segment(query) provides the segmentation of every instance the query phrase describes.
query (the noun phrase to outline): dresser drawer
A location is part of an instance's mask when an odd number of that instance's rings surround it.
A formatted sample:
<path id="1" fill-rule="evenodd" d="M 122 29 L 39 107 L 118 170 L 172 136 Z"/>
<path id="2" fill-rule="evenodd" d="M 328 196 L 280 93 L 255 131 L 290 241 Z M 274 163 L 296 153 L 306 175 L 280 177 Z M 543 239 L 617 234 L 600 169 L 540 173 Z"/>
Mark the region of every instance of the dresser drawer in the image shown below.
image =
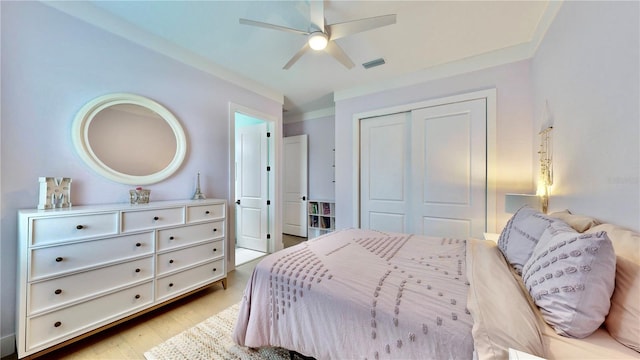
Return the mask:
<path id="1" fill-rule="evenodd" d="M 192 225 L 162 230 L 158 231 L 158 240 L 157 247 L 158 251 L 174 248 L 179 246 L 183 246 L 199 242 L 224 237 L 224 220 L 212 222 Z"/>
<path id="2" fill-rule="evenodd" d="M 148 280 L 153 277 L 153 256 L 94 270 L 76 273 L 72 275 L 40 282 L 32 283 L 29 288 L 28 302 L 29 306 L 28 314 L 31 314 L 56 307 L 96 294 L 132 284 L 139 281 Z"/>
<path id="3" fill-rule="evenodd" d="M 30 267 L 30 275 L 29 280 L 37 279 L 42 277 L 90 267 L 115 261 L 153 253 L 153 232 L 102 239 L 64 245 L 35 249 L 31 250 Z"/>
<path id="4" fill-rule="evenodd" d="M 225 217 L 225 203 L 219 203 L 221 204 L 216 204 L 193 206 L 187 206 L 187 222 L 191 223 L 209 220 L 219 219 Z"/>
<path id="5" fill-rule="evenodd" d="M 217 280 L 223 277 L 224 273 L 224 258 L 216 261 L 212 262 L 159 279 L 156 282 L 156 300 L 161 300 L 167 298 L 172 297 L 184 292 L 189 291 Z"/>
<path id="6" fill-rule="evenodd" d="M 223 242 L 219 239 L 218 241 L 210 242 L 161 254 L 157 256 L 157 271 L 159 275 L 178 270 L 200 262 L 206 261 L 224 255 Z"/>
<path id="7" fill-rule="evenodd" d="M 122 212 L 122 231 L 127 232 L 184 224 L 184 207 L 176 207 L 174 208 L 138 210 L 130 210 Z"/>
<path id="8" fill-rule="evenodd" d="M 118 233 L 117 225 L 118 217 L 118 212 L 111 212 L 109 213 L 104 213 L 84 215 L 62 216 L 56 216 L 44 218 L 34 218 L 32 222 L 31 235 L 31 245 L 41 245 L 50 244 L 91 237 L 113 235 Z"/>
<path id="9" fill-rule="evenodd" d="M 27 351 L 43 345 L 52 344 L 81 333 L 97 327 L 115 319 L 132 313 L 152 303 L 153 299 L 153 283 L 150 282 L 107 295 L 73 306 L 39 316 L 29 318 L 27 324 Z"/>

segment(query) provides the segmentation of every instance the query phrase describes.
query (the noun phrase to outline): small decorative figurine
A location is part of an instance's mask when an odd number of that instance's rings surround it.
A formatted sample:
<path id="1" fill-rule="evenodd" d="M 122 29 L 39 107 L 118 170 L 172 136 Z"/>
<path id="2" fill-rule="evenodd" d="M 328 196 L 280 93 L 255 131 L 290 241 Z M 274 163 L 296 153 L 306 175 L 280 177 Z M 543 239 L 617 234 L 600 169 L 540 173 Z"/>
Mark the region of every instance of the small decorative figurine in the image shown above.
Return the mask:
<path id="1" fill-rule="evenodd" d="M 130 190 L 130 203 L 133 204 L 145 204 L 149 203 L 150 195 L 150 190 L 148 189 L 143 189 L 142 187 L 138 187 L 134 190 Z"/>
<path id="2" fill-rule="evenodd" d="M 71 207 L 70 190 L 72 179 L 70 178 L 39 177 L 40 188 L 38 209 L 47 209 Z"/>
<path id="3" fill-rule="evenodd" d="M 200 172 L 198 172 L 197 177 L 197 184 L 195 192 L 192 198 L 194 200 L 201 200 L 206 199 L 205 195 L 201 192 L 200 185 Z"/>

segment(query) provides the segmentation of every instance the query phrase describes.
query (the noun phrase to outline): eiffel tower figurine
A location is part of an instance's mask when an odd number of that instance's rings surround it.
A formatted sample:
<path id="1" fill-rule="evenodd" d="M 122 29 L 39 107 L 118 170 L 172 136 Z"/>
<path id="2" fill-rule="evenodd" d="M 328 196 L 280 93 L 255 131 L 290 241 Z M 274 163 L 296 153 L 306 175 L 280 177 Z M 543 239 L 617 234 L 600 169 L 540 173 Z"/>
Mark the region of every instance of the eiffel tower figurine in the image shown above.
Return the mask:
<path id="1" fill-rule="evenodd" d="M 201 200 L 206 199 L 205 195 L 201 192 L 200 185 L 200 172 L 198 172 L 197 177 L 197 186 L 194 194 L 192 199 L 195 200 Z"/>

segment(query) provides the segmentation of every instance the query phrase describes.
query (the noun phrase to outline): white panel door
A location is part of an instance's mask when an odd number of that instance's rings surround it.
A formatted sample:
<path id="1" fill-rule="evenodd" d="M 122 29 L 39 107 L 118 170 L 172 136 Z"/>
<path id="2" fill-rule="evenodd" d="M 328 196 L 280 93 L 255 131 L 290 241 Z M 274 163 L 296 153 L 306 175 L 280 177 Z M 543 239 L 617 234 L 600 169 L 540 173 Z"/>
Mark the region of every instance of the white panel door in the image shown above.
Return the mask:
<path id="1" fill-rule="evenodd" d="M 361 137 L 360 141 L 361 167 L 360 179 L 361 203 L 360 223 L 362 228 L 393 232 L 410 232 L 407 210 L 410 184 L 407 170 L 410 166 L 410 137 L 409 133 L 410 113 L 407 112 L 367 119 L 361 122 Z"/>
<path id="2" fill-rule="evenodd" d="M 411 172 L 413 201 L 411 208 L 413 232 L 428 235 L 465 239 L 471 237 L 481 238 L 485 229 L 486 193 L 486 99 L 468 101 L 414 110 L 412 114 L 412 165 Z"/>
<path id="3" fill-rule="evenodd" d="M 487 169 L 486 140 L 486 99 L 479 99 L 441 105 L 395 114 L 360 120 L 360 224 L 361 228 L 465 239 L 471 237 L 482 238 L 486 221 L 486 173 Z"/>
<path id="4" fill-rule="evenodd" d="M 283 167 L 284 173 L 283 190 L 284 202 L 283 233 L 303 237 L 307 237 L 307 213 L 308 163 L 308 137 L 305 133 L 304 135 L 294 136 L 284 138 L 284 162 Z"/>
<path id="5" fill-rule="evenodd" d="M 267 252 L 267 193 L 268 189 L 267 178 L 267 122 L 255 125 L 243 126 L 237 129 L 236 142 L 236 224 L 236 246 L 266 252 Z"/>

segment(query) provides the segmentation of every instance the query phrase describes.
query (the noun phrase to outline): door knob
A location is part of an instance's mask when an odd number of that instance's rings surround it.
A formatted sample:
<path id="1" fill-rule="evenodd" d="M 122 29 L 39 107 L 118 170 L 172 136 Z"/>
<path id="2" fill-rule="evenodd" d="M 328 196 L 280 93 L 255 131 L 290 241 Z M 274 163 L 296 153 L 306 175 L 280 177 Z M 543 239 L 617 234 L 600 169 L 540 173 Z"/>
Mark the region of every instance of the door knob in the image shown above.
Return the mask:
<path id="1" fill-rule="evenodd" d="M 236 204 L 240 205 L 241 203 L 242 202 L 238 199 L 236 202 Z"/>

